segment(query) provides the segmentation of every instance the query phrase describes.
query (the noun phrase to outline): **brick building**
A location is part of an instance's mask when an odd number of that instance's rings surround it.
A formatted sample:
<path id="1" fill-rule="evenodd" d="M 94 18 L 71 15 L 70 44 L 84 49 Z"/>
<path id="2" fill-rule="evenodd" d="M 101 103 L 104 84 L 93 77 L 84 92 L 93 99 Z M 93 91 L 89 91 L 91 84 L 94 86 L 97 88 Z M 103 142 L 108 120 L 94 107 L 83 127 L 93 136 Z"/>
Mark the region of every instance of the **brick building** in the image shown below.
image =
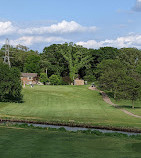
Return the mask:
<path id="1" fill-rule="evenodd" d="M 21 78 L 22 84 L 30 85 L 31 84 L 37 84 L 38 82 L 38 78 L 37 73 L 21 73 Z"/>

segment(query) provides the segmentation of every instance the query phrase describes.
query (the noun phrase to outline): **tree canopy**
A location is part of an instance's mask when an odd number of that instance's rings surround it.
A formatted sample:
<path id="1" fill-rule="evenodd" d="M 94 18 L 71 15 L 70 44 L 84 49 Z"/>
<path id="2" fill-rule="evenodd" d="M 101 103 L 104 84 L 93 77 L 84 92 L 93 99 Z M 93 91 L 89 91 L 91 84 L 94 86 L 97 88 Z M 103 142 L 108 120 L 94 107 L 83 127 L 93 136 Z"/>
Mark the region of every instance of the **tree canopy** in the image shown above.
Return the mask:
<path id="1" fill-rule="evenodd" d="M 140 91 L 141 87 L 140 82 L 141 84 L 141 50 L 134 48 L 123 48 L 119 49 L 111 47 L 102 47 L 98 49 L 88 49 L 75 44 L 71 43 L 57 44 L 53 44 L 49 46 L 44 48 L 42 53 L 38 53 L 37 51 L 30 50 L 25 46 L 19 45 L 15 47 L 10 46 L 10 53 L 12 70 L 8 70 L 10 75 L 12 71 L 18 71 L 13 68 L 16 67 L 21 72 L 34 73 L 38 73 L 40 76 L 40 81 L 46 84 L 46 82 L 50 80 L 53 84 L 71 84 L 75 78 L 79 77 L 86 80 L 90 82 L 98 81 L 99 88 L 103 89 L 111 93 L 115 99 L 128 99 L 132 100 L 132 104 L 136 100 L 141 98 Z M 4 54 L 4 45 L 0 50 L 0 62 L 2 63 L 3 59 L 2 58 Z"/>
<path id="2" fill-rule="evenodd" d="M 9 101 L 20 102 L 22 101 L 22 97 L 21 90 L 22 89 L 20 77 L 20 72 L 17 68 L 13 67 L 14 68 L 8 68 L 10 67 L 6 64 L 0 63 L 0 101 Z"/>

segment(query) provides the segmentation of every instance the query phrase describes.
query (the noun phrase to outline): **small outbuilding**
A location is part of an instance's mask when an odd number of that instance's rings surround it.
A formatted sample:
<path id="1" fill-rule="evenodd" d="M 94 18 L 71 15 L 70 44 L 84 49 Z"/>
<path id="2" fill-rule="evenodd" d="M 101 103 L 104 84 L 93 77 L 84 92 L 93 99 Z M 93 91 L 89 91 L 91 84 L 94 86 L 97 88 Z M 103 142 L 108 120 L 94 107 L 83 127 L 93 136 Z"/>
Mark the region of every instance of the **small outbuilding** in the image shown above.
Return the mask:
<path id="1" fill-rule="evenodd" d="M 74 85 L 84 85 L 85 84 L 84 80 L 78 79 L 80 78 L 76 78 L 74 81 Z"/>
<path id="2" fill-rule="evenodd" d="M 33 84 L 37 84 L 38 82 L 38 78 L 37 73 L 21 73 L 21 78 L 22 84 L 30 85 Z"/>

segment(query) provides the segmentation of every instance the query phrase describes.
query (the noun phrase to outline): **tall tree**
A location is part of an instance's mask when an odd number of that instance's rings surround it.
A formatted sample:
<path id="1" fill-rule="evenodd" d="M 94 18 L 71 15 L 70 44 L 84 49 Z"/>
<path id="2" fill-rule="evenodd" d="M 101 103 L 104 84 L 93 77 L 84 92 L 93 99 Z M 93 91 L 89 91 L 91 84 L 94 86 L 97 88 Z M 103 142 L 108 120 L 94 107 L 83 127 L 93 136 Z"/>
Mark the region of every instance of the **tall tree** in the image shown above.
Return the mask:
<path id="1" fill-rule="evenodd" d="M 127 65 L 123 64 L 120 60 L 116 59 L 117 60 L 103 60 L 97 67 L 97 72 L 98 72 L 100 77 L 99 78 L 98 80 L 100 85 L 102 89 L 112 92 L 114 94 L 114 98 L 123 99 L 127 99 L 132 101 L 132 108 L 134 108 L 134 101 L 138 100 L 136 99 L 141 99 L 141 74 L 136 71 L 136 69 L 133 69 L 134 67 L 129 71 L 129 69 L 127 69 Z"/>
<path id="2" fill-rule="evenodd" d="M 103 60 L 97 67 L 97 72 L 99 75 L 97 76 L 101 76 L 98 79 L 100 85 L 103 90 L 104 88 L 104 90 L 112 92 L 114 94 L 114 98 L 116 99 L 118 91 L 119 91 L 121 81 L 123 81 L 127 75 L 126 72 L 126 70 L 124 66 L 119 60 L 114 60 L 111 59 L 107 60 Z"/>
<path id="3" fill-rule="evenodd" d="M 135 48 L 123 48 L 119 50 L 120 54 L 119 52 L 119 57 L 118 57 L 121 62 L 126 66 L 130 74 L 131 69 L 133 71 L 134 71 L 136 67 L 140 64 L 141 64 L 141 50 L 139 50 Z"/>
<path id="4" fill-rule="evenodd" d="M 125 79 L 121 81 L 119 91 L 119 98 L 122 99 L 127 99 L 132 101 L 132 108 L 134 108 L 134 102 L 137 100 L 141 100 L 141 74 L 140 74 L 136 72 L 131 72 L 130 75 L 129 75 L 124 78 Z"/>
<path id="5" fill-rule="evenodd" d="M 69 71 L 69 75 L 72 81 L 73 81 L 73 80 L 80 69 L 84 67 L 90 62 L 91 58 L 91 57 L 88 53 L 87 49 L 82 47 L 83 46 L 78 46 L 72 43 L 66 43 L 62 45 L 61 44 L 61 48 L 60 51 L 63 56 L 68 63 Z"/>
<path id="6" fill-rule="evenodd" d="M 24 72 L 33 73 L 40 73 L 40 56 L 36 55 L 29 55 L 28 57 L 27 55 L 26 61 L 24 65 Z"/>
<path id="7" fill-rule="evenodd" d="M 16 68 L 8 68 L 10 67 L 6 64 L 0 63 L 0 101 L 11 101 L 18 102 L 22 101 L 22 97 L 21 90 L 22 89 L 20 77 L 20 71 Z"/>
<path id="8" fill-rule="evenodd" d="M 53 74 L 61 75 L 63 78 L 63 76 L 67 76 L 68 74 L 68 64 L 66 60 L 65 60 L 63 56 L 60 52 L 60 44 L 54 44 L 48 47 L 45 47 L 42 54 L 41 55 L 41 67 L 44 73 L 47 69 L 48 76 L 51 76 Z"/>

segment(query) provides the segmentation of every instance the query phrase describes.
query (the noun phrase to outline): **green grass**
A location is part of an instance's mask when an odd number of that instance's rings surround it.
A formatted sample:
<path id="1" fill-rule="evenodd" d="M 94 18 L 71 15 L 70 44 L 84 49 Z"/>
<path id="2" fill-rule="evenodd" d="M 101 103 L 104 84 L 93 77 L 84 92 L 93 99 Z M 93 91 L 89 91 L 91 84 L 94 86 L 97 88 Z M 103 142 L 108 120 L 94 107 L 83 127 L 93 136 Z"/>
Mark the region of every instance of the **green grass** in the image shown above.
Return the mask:
<path id="1" fill-rule="evenodd" d="M 114 103 L 118 105 L 122 108 L 128 110 L 128 111 L 140 116 L 141 116 L 141 101 L 135 101 L 135 106 L 134 104 L 135 108 L 133 110 L 132 107 L 132 102 L 128 100 L 123 100 L 117 101 L 113 100 Z"/>
<path id="2" fill-rule="evenodd" d="M 93 157 L 100 158 L 140 158 L 141 152 L 140 148 L 141 146 L 141 139 L 124 137 L 120 138 L 121 137 L 101 136 L 97 136 L 93 134 L 75 133 L 65 132 L 53 131 L 49 131 L 41 129 L 36 129 L 24 128 L 0 126 L 0 158 L 95 158 Z"/>
<path id="3" fill-rule="evenodd" d="M 77 124 L 85 124 L 96 125 L 111 126 L 126 127 L 141 128 L 141 118 L 135 118 L 126 114 L 119 110 L 104 102 L 101 95 L 95 91 L 88 90 L 88 86 L 36 86 L 32 88 L 28 86 L 23 91 L 24 99 L 24 103 L 19 104 L 17 103 L 0 103 L 0 118 L 4 118 L 23 119 L 36 120 L 52 122 L 62 122 L 64 123 L 73 122 Z"/>

